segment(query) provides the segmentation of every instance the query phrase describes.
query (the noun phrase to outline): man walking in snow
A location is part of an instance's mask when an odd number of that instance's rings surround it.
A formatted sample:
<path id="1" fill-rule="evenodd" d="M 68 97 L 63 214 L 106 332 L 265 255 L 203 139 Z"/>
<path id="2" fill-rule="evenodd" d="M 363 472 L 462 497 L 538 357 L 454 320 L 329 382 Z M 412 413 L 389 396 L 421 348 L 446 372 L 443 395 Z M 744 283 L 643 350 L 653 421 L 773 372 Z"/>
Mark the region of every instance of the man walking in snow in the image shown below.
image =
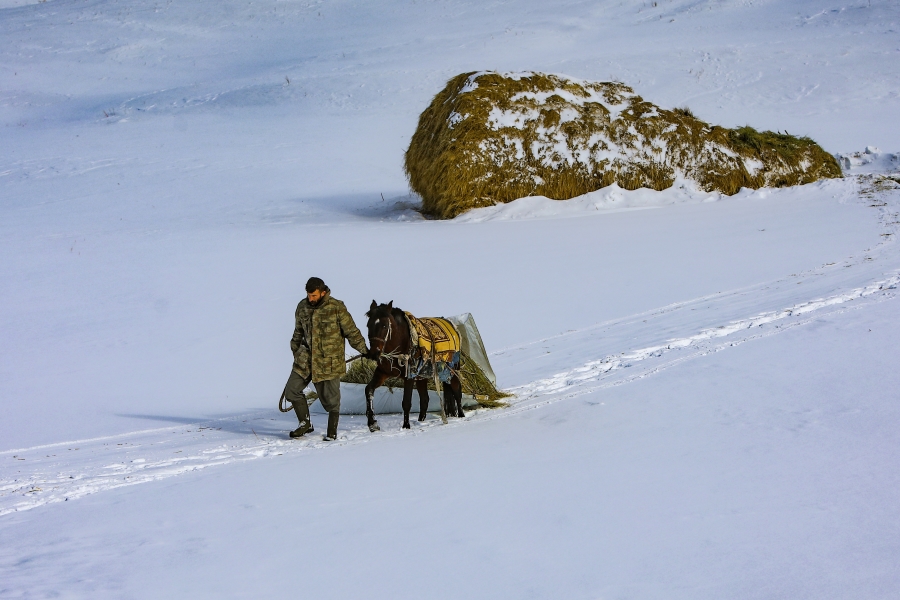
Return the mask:
<path id="1" fill-rule="evenodd" d="M 323 439 L 332 441 L 337 438 L 340 403 L 340 378 L 346 371 L 345 354 L 345 339 L 361 354 L 368 354 L 368 349 L 364 339 L 343 302 L 330 296 L 330 290 L 321 278 L 311 277 L 306 284 L 307 298 L 299 303 L 295 312 L 295 327 L 291 343 L 294 360 L 292 371 L 285 388 L 285 398 L 291 402 L 299 421 L 299 427 L 290 433 L 290 438 L 296 438 L 314 430 L 310 420 L 307 401 L 304 391 L 312 380 L 322 406 L 328 413 L 327 431 Z"/>

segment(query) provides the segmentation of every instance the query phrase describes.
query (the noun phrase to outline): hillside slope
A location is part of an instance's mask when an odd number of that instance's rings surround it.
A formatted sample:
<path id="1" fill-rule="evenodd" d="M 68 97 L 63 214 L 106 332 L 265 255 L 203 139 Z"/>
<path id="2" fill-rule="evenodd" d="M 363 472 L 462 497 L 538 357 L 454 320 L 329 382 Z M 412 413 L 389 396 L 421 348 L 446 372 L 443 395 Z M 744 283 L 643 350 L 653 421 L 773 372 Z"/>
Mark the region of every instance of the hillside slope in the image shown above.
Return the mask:
<path id="1" fill-rule="evenodd" d="M 897 588 L 897 469 L 896 375 L 897 181 L 877 175 L 897 163 L 852 153 L 877 145 L 885 158 L 900 149 L 900 71 L 896 66 L 900 6 L 891 1 L 741 0 L 414 2 L 231 0 L 197 3 L 139 0 L 0 1 L 0 485 L 0 597 L 241 598 L 284 594 L 382 597 L 889 598 Z M 686 106 L 707 122 L 803 134 L 848 157 L 851 177 L 791 189 L 745 191 L 728 198 L 680 185 L 663 192 L 608 188 L 564 203 L 537 197 L 474 211 L 452 222 L 425 221 L 407 190 L 401 163 L 421 109 L 451 76 L 480 69 L 566 73 L 591 81 L 620 80 L 663 106 Z M 405 434 L 388 414 L 377 437 L 348 417 L 341 442 L 287 441 L 292 420 L 274 409 L 292 361 L 288 346 L 295 307 L 310 274 L 322 276 L 358 321 L 373 298 L 425 315 L 475 314 L 501 385 L 516 392 L 516 405 L 439 427 L 433 419 Z"/>

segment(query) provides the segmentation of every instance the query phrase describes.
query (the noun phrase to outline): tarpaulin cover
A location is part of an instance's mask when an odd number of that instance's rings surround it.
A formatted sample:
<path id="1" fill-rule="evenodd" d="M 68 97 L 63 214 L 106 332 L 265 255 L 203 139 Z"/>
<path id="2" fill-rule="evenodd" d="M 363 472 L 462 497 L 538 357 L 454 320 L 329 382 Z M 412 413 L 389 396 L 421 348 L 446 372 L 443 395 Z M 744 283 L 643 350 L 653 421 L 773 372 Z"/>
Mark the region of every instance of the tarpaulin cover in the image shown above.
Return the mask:
<path id="1" fill-rule="evenodd" d="M 492 369 L 487 356 L 479 330 L 471 313 L 466 313 L 456 316 L 446 318 L 456 327 L 461 339 L 461 350 L 474 362 L 478 365 L 492 384 L 496 386 L 496 377 Z"/>

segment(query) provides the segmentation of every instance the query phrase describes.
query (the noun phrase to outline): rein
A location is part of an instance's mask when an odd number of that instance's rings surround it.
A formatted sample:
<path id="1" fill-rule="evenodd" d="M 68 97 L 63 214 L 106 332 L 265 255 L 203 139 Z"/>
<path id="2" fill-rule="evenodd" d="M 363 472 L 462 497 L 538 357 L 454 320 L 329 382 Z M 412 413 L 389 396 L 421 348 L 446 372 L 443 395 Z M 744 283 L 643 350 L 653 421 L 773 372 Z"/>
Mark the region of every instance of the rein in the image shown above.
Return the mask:
<path id="1" fill-rule="evenodd" d="M 383 359 L 388 361 L 392 374 L 396 369 L 402 377 L 404 375 L 402 367 L 406 365 L 410 357 L 410 353 L 402 353 L 399 348 L 388 352 L 383 352 L 388 341 L 391 340 L 393 332 L 393 316 L 389 314 L 385 317 L 387 320 L 387 330 L 384 337 L 370 337 L 371 341 L 376 341 L 381 342 L 381 348 L 378 352 L 378 357 L 375 362 L 379 362 Z M 393 364 L 395 359 L 399 366 Z"/>

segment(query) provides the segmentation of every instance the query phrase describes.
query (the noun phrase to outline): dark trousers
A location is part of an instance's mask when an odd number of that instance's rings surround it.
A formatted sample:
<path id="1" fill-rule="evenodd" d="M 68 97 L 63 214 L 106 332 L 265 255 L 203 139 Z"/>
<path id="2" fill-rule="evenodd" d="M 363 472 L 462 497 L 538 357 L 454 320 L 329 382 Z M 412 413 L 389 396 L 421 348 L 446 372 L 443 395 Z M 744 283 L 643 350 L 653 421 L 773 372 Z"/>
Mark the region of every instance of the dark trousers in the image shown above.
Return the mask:
<path id="1" fill-rule="evenodd" d="M 322 407 L 329 413 L 327 435 L 329 437 L 336 437 L 339 418 L 340 402 L 340 378 L 332 379 L 313 383 Z M 292 371 L 285 388 L 285 396 L 293 405 L 295 413 L 301 425 L 309 420 L 309 413 L 306 395 L 304 391 L 310 382 L 310 378 L 304 378 Z"/>

